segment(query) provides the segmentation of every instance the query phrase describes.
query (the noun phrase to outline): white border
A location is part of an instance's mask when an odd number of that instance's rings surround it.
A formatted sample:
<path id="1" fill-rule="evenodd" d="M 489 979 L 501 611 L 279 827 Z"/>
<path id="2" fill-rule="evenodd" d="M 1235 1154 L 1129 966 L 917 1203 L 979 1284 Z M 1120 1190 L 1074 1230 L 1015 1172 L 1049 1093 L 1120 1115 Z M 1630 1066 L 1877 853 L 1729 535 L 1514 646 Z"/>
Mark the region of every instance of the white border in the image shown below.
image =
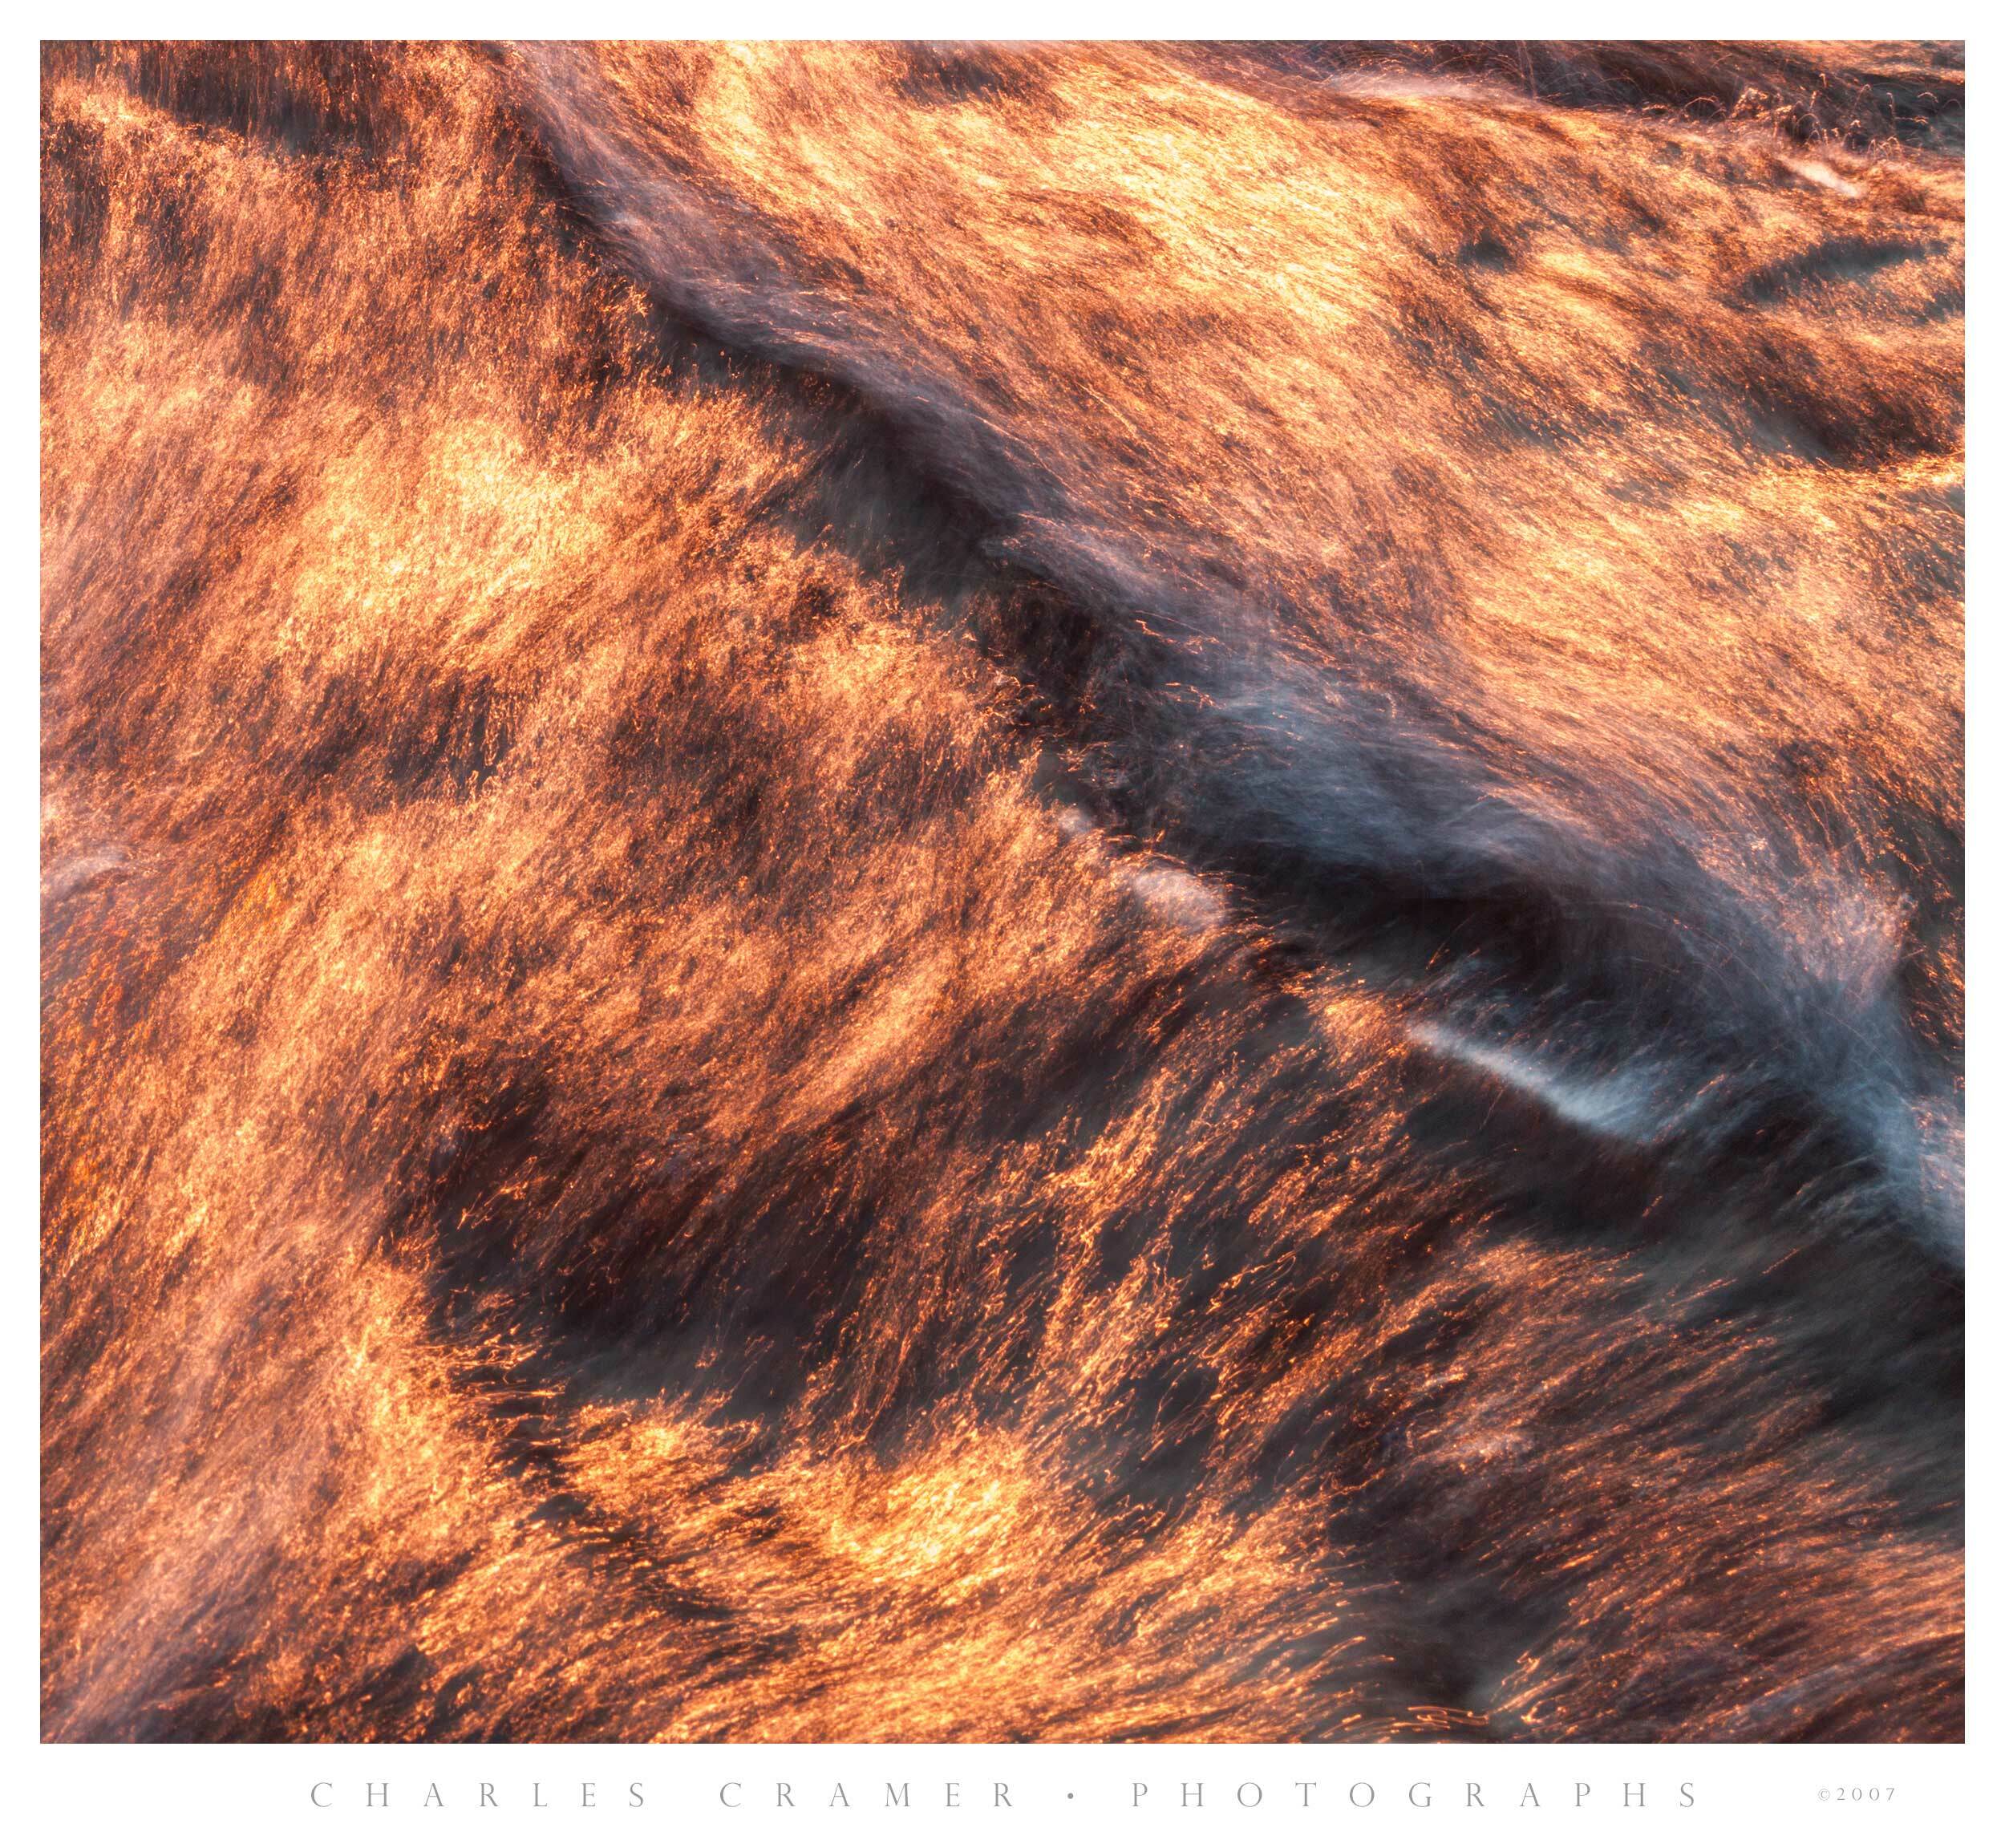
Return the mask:
<path id="1" fill-rule="evenodd" d="M 723 1842 L 1085 1838 L 1552 1841 L 1706 1835 L 1768 1842 L 1793 1826 L 1817 1839 L 1974 1841 L 1988 1809 L 1981 1755 L 2000 1741 L 1995 1635 L 1999 1383 L 1995 1269 L 1987 1245 L 1997 1194 L 1992 1080 L 1999 862 L 1991 818 L 2001 772 L 1997 725 L 1974 724 L 1969 748 L 1969 1176 L 1971 1426 L 1969 1746 L 49 1746 L 38 1744 L 38 436 L 36 241 L 39 37 L 693 37 L 1027 38 L 1391 36 L 1965 38 L 1980 83 L 1988 78 L 1988 40 L 1971 7 L 1772 5 L 1666 7 L 1410 6 L 1395 12 L 1251 2 L 1226 7 L 1065 3 L 810 6 L 793 0 L 742 0 L 732 6 L 354 4 L 338 8 L 91 4 L 48 10 L 9 34 L 4 70 L 6 308 L 17 363 L 7 379 L 6 533 L 17 599 L 0 634 L 5 887 L 0 1133 L 16 1331 L 6 1345 L 4 1682 L 0 1682 L 0 1828 L 25 1841 L 459 1842 Z M 1999 685 L 1990 528 L 1982 515 L 1970 521 L 1969 668 L 1974 714 L 1984 717 Z M 1992 298 L 1991 152 L 1981 109 L 1971 117 L 1971 300 L 1979 326 Z M 1968 370 L 1973 424 L 1991 428 L 1995 371 L 1981 337 Z M 1817 1792 L 1879 1786 L 1896 1791 L 1892 1805 L 1841 1805 Z M 1007 1814 L 983 1806 L 980 1793 L 998 1779 L 1013 1788 Z M 913 1808 L 885 1809 L 881 1785 L 911 1782 Z M 1205 1806 L 1188 1809 L 1166 1793 L 1189 1781 L 1205 1784 Z M 1238 1808 L 1232 1792 L 1250 1779 L 1265 1791 L 1258 1809 Z M 1642 1782 L 1642 1810 L 1607 1800 L 1617 1785 Z M 1422 1778 L 1436 1786 L 1432 1808 L 1413 1808 L 1404 1793 Z M 769 1787 L 784 1779 L 802 1808 L 776 1812 Z M 1307 1778 L 1320 1786 L 1314 1806 L 1300 1809 L 1293 1785 Z M 367 1807 L 367 1786 L 388 1781 L 389 1807 Z M 1485 1792 L 1480 1814 L 1457 1795 L 1473 1779 Z M 1355 1808 L 1343 1793 L 1370 1783 L 1373 1805 Z M 500 1808 L 479 1808 L 480 1782 L 492 1782 Z M 578 1807 L 577 1785 L 597 1786 L 595 1809 Z M 825 1807 L 838 1781 L 855 1808 Z M 961 1807 L 943 1807 L 947 1781 L 962 1785 Z M 646 1806 L 629 1808 L 624 1793 L 638 1780 Z M 448 1808 L 421 1807 L 435 1780 Z M 1143 1807 L 1129 1801 L 1136 1780 L 1152 1787 Z M 1689 1781 L 1696 1802 L 1680 1809 L 1676 1788 Z M 1542 1807 L 1518 1807 L 1529 1781 Z M 722 1800 L 735 1782 L 745 1808 Z"/>
<path id="2" fill-rule="evenodd" d="M 1971 38 L 1975 7 L 1935 3 L 1903 8 L 1836 0 L 1826 5 L 1759 3 L 1606 7 L 1569 0 L 1500 8 L 1427 0 L 1396 8 L 1310 5 L 1298 0 L 1248 0 L 1229 6 L 1172 0 L 1148 6 L 1131 0 L 973 0 L 950 7 L 909 0 L 816 5 L 801 0 L 732 0 L 729 5 L 635 4 L 634 0 L 583 0 L 557 8 L 508 0 L 480 6 L 417 0 L 399 6 L 363 0 L 348 6 L 273 8 L 237 0 L 153 6 L 124 0 L 86 0 L 84 4 L 47 9 L 34 25 L 37 38 L 512 38 L 1074 39 L 1104 38 L 1582 38 L 1610 36 L 1626 26 L 1630 37 L 1732 39 Z"/>

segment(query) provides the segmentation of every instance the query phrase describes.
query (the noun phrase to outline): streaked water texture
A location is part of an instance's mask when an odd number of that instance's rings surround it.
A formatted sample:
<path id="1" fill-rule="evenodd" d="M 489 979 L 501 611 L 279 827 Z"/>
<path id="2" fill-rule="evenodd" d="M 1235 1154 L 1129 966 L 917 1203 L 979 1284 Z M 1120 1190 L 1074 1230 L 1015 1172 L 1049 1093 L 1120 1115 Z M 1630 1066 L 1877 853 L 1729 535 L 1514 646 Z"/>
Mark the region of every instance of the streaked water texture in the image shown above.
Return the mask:
<path id="1" fill-rule="evenodd" d="M 59 1739 L 1946 1739 L 1962 1731 L 1962 74 L 1954 46 L 50 46 L 43 83 L 43 1728 Z"/>

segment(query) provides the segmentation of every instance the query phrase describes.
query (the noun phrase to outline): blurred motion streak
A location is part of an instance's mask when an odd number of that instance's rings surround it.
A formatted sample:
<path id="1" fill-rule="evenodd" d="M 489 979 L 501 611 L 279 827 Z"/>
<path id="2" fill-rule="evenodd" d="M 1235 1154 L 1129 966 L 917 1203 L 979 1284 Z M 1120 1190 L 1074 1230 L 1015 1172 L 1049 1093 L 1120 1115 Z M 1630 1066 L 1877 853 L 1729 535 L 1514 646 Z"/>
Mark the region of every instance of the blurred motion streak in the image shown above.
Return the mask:
<path id="1" fill-rule="evenodd" d="M 43 1727 L 51 1739 L 1942 1739 L 1962 1732 L 1962 73 L 1960 47 L 1915 45 L 420 46 L 48 45 L 43 80 Z"/>

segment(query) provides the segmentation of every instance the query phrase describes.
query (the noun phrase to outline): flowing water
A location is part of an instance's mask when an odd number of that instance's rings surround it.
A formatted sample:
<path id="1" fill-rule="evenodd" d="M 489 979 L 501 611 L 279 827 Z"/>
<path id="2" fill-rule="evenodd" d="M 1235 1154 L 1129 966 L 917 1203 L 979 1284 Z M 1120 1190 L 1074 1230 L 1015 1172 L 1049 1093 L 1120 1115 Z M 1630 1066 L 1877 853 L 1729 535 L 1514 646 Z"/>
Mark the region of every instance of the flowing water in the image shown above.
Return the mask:
<path id="1" fill-rule="evenodd" d="M 43 1728 L 56 1738 L 1950 1738 L 1962 1731 L 1962 69 L 1955 47 L 1408 46 L 48 47 L 43 83 Z"/>

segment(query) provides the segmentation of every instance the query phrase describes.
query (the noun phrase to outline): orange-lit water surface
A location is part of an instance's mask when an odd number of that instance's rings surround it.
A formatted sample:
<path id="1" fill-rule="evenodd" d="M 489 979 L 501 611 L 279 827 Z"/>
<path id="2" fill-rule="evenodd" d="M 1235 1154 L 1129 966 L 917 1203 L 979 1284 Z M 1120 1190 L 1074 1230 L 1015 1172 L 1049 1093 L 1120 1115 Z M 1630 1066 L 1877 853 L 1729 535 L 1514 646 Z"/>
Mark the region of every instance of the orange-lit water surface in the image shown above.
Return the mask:
<path id="1" fill-rule="evenodd" d="M 1962 67 L 1943 47 L 49 47 L 43 83 L 43 1729 L 59 1739 L 1940 1738 L 1962 1724 Z"/>

